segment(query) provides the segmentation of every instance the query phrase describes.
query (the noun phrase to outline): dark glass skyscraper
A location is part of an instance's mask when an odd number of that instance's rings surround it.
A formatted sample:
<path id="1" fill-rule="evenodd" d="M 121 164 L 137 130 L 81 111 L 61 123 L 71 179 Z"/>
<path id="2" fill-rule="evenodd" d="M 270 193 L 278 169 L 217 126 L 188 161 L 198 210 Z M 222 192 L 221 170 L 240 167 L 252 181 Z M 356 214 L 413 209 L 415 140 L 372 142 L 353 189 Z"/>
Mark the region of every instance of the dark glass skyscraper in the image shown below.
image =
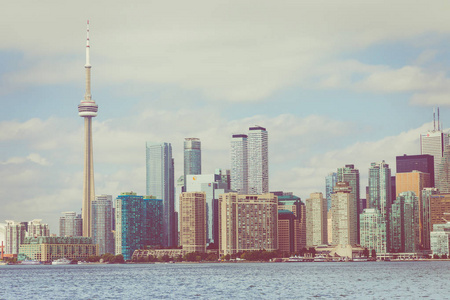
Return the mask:
<path id="1" fill-rule="evenodd" d="M 186 186 L 186 175 L 197 175 L 201 174 L 201 141 L 197 138 L 186 138 L 184 142 L 184 183 Z M 186 191 L 186 188 L 183 189 Z"/>
<path id="2" fill-rule="evenodd" d="M 396 173 L 407 173 L 411 172 L 415 170 L 425 173 L 430 173 L 431 186 L 435 188 L 435 178 L 434 159 L 433 155 L 426 154 L 418 155 L 408 155 L 404 154 L 403 156 L 396 156 Z"/>

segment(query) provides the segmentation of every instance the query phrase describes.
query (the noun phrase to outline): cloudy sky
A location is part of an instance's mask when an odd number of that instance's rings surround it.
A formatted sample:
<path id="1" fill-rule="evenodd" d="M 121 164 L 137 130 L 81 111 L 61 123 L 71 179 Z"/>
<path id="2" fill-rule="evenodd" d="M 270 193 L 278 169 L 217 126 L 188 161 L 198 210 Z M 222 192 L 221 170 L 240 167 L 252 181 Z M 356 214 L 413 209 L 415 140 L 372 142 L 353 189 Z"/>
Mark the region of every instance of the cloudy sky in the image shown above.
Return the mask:
<path id="1" fill-rule="evenodd" d="M 111 1 L 43 1 L 4 1 L 0 14 L 0 220 L 28 221 L 37 218 L 49 224 L 53 233 L 58 233 L 58 220 L 62 211 L 81 211 L 83 159 L 83 120 L 78 116 L 77 105 L 84 96 L 84 73 L 86 20 L 90 18 L 91 40 L 92 94 L 99 107 L 99 113 L 93 124 L 96 193 L 116 195 L 125 191 L 145 192 L 145 142 L 172 142 L 177 177 L 182 173 L 183 141 L 185 137 L 199 137 L 202 142 L 202 173 L 212 173 L 215 168 L 230 168 L 229 150 L 231 133 L 246 132 L 248 127 L 256 124 L 266 127 L 269 133 L 270 190 L 291 191 L 304 199 L 312 192 L 324 190 L 324 176 L 350 162 L 360 169 L 362 186 L 367 185 L 367 174 L 370 163 L 385 160 L 395 172 L 395 155 L 419 154 L 419 134 L 432 128 L 433 106 L 439 106 L 444 129 L 450 127 L 450 32 L 450 1 L 397 0 L 393 1 L 247 1 L 133 1 L 124 6 Z"/>

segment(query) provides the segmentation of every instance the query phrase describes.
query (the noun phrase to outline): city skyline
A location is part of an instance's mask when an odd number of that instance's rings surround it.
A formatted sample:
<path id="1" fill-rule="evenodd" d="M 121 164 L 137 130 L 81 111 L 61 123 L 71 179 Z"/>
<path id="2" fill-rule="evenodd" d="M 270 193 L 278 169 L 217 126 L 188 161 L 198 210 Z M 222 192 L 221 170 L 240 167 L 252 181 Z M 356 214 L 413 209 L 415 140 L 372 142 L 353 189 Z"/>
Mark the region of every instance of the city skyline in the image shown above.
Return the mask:
<path id="1" fill-rule="evenodd" d="M 367 175 L 370 163 L 385 160 L 395 174 L 395 156 L 420 154 L 419 135 L 433 129 L 432 118 L 433 107 L 439 105 L 441 120 L 447 132 L 449 123 L 449 31 L 446 2 L 437 2 L 432 6 L 422 1 L 398 2 L 387 7 L 368 2 L 364 8 L 350 2 L 340 7 L 318 1 L 311 5 L 280 2 L 274 11 L 266 2 L 256 7 L 245 1 L 236 6 L 195 1 L 189 4 L 179 3 L 180 9 L 174 11 L 166 4 L 159 4 L 151 9 L 107 7 L 90 3 L 90 16 L 86 15 L 80 4 L 56 4 L 49 9 L 30 2 L 29 12 L 21 10 L 14 2 L 6 4 L 5 11 L 12 12 L 3 18 L 4 38 L 0 43 L 0 102 L 3 108 L 0 114 L 0 175 L 5 179 L 0 190 L 0 222 L 7 220 L 25 221 L 39 218 L 50 225 L 51 232 L 58 232 L 58 222 L 62 211 L 81 211 L 83 169 L 83 125 L 74 111 L 83 92 L 83 52 L 80 47 L 85 40 L 84 24 L 90 18 L 95 50 L 90 54 L 95 61 L 93 72 L 94 97 L 103 111 L 93 122 L 96 193 L 116 196 L 131 189 L 141 195 L 145 193 L 145 151 L 142 146 L 146 141 L 172 143 L 176 178 L 183 174 L 183 142 L 186 137 L 197 136 L 202 142 L 202 174 L 212 174 L 216 168 L 229 169 L 229 136 L 257 123 L 270 130 L 269 153 L 270 190 L 291 191 L 305 200 L 311 192 L 325 192 L 324 176 L 347 164 L 354 164 L 361 174 L 361 187 L 367 185 Z M 36 23 L 30 12 L 41 15 Z M 404 11 L 404 4 L 418 9 Z M 64 10 L 68 18 L 59 17 Z M 393 12 L 386 16 L 385 8 Z"/>

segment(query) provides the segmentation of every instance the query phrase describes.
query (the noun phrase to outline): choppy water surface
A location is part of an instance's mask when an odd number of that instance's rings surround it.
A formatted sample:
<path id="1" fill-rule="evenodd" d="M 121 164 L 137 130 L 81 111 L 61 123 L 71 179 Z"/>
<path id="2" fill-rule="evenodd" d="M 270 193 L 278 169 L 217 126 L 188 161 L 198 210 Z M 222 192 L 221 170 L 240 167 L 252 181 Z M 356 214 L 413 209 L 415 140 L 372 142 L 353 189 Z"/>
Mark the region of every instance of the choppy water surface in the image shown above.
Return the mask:
<path id="1" fill-rule="evenodd" d="M 200 264 L 159 264 L 113 265 L 21 266 L 0 266 L 0 299 L 184 299 L 304 299 L 326 298 L 369 299 L 413 299 L 425 297 L 429 299 L 449 299 L 450 262 L 432 261 L 430 262 L 376 262 L 354 263 L 254 263 Z"/>

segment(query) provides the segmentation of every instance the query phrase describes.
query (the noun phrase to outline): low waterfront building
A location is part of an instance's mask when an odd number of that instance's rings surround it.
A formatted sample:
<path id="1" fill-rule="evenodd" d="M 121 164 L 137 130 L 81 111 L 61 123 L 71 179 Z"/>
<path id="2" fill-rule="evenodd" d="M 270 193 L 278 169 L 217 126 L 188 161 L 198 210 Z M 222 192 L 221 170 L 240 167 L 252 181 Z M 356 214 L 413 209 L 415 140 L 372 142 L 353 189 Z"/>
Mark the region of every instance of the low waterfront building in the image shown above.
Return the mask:
<path id="1" fill-rule="evenodd" d="M 433 254 L 440 255 L 438 256 L 447 255 L 448 258 L 450 254 L 450 222 L 448 222 L 444 224 L 436 224 L 433 226 L 433 230 L 430 234 L 431 248 Z"/>
<path id="2" fill-rule="evenodd" d="M 20 246 L 18 260 L 23 260 L 52 261 L 61 258 L 66 258 L 72 260 L 74 259 L 79 260 L 85 260 L 89 257 L 98 255 L 98 245 L 94 244 L 92 238 L 84 237 L 26 237 Z"/>

